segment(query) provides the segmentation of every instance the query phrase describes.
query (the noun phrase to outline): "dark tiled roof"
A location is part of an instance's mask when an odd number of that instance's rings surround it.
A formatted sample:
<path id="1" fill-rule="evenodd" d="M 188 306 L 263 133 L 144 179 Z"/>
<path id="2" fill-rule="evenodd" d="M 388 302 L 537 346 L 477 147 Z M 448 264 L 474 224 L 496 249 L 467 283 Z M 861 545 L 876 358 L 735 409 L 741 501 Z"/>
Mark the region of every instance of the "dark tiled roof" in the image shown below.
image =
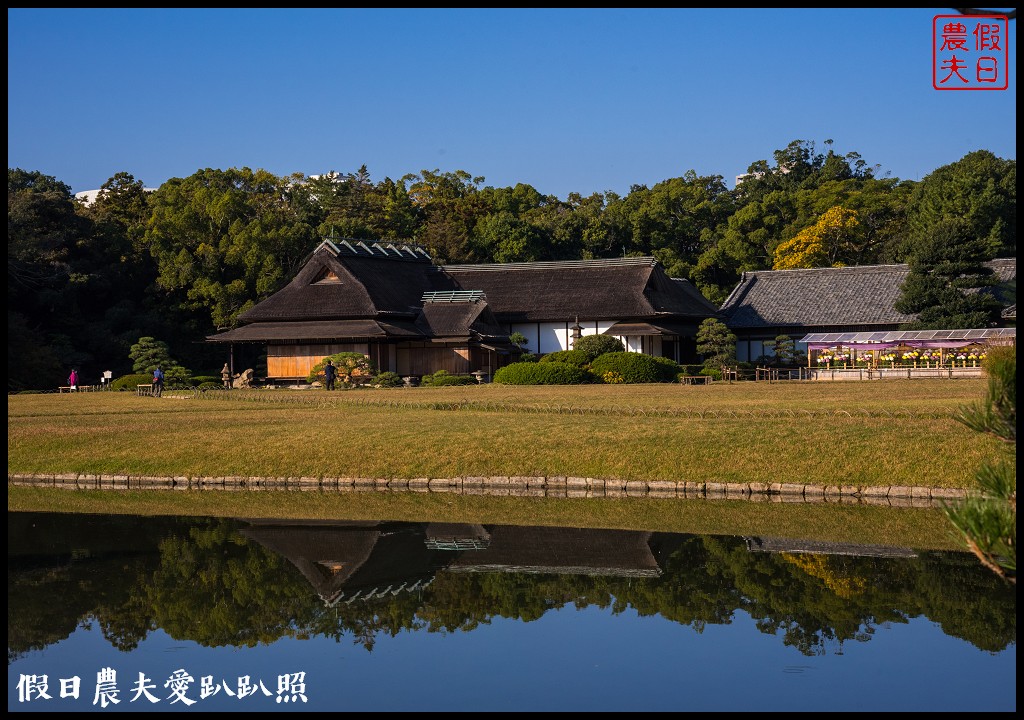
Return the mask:
<path id="1" fill-rule="evenodd" d="M 591 319 L 650 318 L 665 314 L 707 317 L 716 314 L 715 308 L 697 293 L 698 299 L 683 286 L 669 278 L 652 257 L 603 260 L 444 266 L 443 271 L 464 289 L 482 289 L 495 316 L 503 322 L 535 322 L 572 320 L 576 317 Z"/>
<path id="2" fill-rule="evenodd" d="M 727 325 L 731 328 L 833 326 L 896 325 L 913 321 L 917 316 L 898 312 L 894 306 L 901 293 L 901 286 L 909 272 L 907 264 L 747 272 L 721 307 Z M 1001 259 L 987 263 L 995 272 L 1003 286 L 1015 282 L 1015 259 Z"/>
<path id="3" fill-rule="evenodd" d="M 746 542 L 748 550 L 752 552 L 772 552 L 801 553 L 854 556 L 861 557 L 895 557 L 910 558 L 917 557 L 917 552 L 911 548 L 895 546 L 844 543 L 824 541 L 790 539 L 782 538 L 747 537 Z"/>

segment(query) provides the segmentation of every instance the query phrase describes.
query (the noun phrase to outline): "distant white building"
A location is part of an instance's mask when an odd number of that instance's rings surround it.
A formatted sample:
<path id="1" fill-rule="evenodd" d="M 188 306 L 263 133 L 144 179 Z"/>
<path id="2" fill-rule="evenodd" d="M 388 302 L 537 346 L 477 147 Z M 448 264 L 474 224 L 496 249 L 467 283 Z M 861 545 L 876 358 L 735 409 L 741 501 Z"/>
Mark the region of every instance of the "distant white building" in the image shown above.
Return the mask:
<path id="1" fill-rule="evenodd" d="M 84 205 L 89 206 L 95 202 L 102 189 L 96 189 L 94 190 L 82 191 L 75 193 L 75 198 L 81 201 Z M 143 188 L 146 193 L 154 192 L 157 188 Z"/>
<path id="2" fill-rule="evenodd" d="M 735 186 L 739 186 L 745 180 L 749 178 L 759 178 L 764 176 L 765 172 L 757 172 L 753 173 L 746 173 L 735 176 Z M 788 174 L 790 171 L 789 167 L 785 166 L 781 166 L 775 169 L 783 174 Z"/>

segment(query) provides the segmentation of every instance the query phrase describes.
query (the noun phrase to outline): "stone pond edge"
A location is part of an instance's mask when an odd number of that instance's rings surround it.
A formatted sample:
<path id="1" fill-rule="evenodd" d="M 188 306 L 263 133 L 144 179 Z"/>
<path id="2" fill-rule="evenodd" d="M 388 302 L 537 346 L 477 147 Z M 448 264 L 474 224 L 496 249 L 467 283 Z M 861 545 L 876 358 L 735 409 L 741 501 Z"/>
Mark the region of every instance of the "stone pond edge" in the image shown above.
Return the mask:
<path id="1" fill-rule="evenodd" d="M 277 490 L 316 492 L 407 492 L 497 496 L 575 498 L 622 498 L 744 500 L 748 501 L 887 505 L 897 507 L 934 507 L 966 498 L 968 493 L 963 489 L 904 486 L 868 486 L 773 483 L 714 483 L 655 480 L 627 480 L 558 476 L 504 476 L 400 479 L 353 477 L 249 477 L 235 476 L 213 477 L 117 475 L 66 473 L 8 474 L 8 485 L 83 490 L 198 490 L 244 491 Z"/>

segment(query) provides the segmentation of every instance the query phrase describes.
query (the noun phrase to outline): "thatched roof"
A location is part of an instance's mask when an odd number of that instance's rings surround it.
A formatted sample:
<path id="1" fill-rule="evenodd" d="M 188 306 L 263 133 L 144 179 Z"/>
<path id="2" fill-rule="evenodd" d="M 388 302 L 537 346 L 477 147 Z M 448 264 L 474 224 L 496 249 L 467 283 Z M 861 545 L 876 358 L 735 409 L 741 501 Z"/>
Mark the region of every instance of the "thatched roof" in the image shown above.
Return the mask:
<path id="1" fill-rule="evenodd" d="M 333 247 L 322 244 L 287 286 L 239 316 L 240 321 L 246 323 L 256 322 L 375 318 L 386 315 L 413 320 L 418 314 L 424 292 L 457 288 L 425 258 L 405 259 L 350 252 L 334 252 Z"/>
<path id="2" fill-rule="evenodd" d="M 897 311 L 894 306 L 901 293 L 901 287 L 910 271 L 906 264 L 744 272 L 740 282 L 721 307 L 727 325 L 734 329 L 769 327 L 804 327 L 895 326 L 915 320 L 917 316 Z M 993 269 L 1000 283 L 994 290 L 997 297 L 1004 296 L 1012 286 L 1014 294 L 1016 261 L 1011 258 L 990 261 L 987 265 Z"/>
<path id="3" fill-rule="evenodd" d="M 444 266 L 442 270 L 463 288 L 483 291 L 494 314 L 502 322 L 547 322 L 570 321 L 577 317 L 593 320 L 678 316 L 703 318 L 717 315 L 716 309 L 687 283 L 671 280 L 653 257 L 618 259 Z"/>
<path id="4" fill-rule="evenodd" d="M 416 326 L 426 337 L 439 338 L 507 338 L 507 334 L 500 328 L 485 298 L 481 297 L 475 300 L 425 301 L 420 315 L 416 321 Z"/>
<path id="5" fill-rule="evenodd" d="M 635 531 L 525 526 L 490 526 L 489 543 L 485 549 L 468 551 L 458 556 L 449 566 L 449 570 L 467 572 L 514 572 L 572 574 L 629 577 L 658 577 L 662 572 L 648 544 L 652 533 Z"/>
<path id="6" fill-rule="evenodd" d="M 423 332 L 410 321 L 390 323 L 372 320 L 335 320 L 331 321 L 268 322 L 257 322 L 206 338 L 220 342 L 265 342 L 269 340 L 287 340 L 302 339 L 310 342 L 351 339 L 380 338 L 394 337 L 411 339 L 424 338 Z"/>
<path id="7" fill-rule="evenodd" d="M 448 557 L 445 553 L 431 550 L 425 546 L 422 526 L 408 523 L 380 523 L 374 526 L 359 523 L 319 524 L 307 527 L 290 523 L 277 526 L 260 523 L 240 531 L 243 536 L 288 559 L 306 578 L 323 601 L 329 605 L 362 594 L 374 597 L 383 588 L 395 593 L 400 589 L 412 589 L 430 581 L 436 571 L 445 565 Z"/>

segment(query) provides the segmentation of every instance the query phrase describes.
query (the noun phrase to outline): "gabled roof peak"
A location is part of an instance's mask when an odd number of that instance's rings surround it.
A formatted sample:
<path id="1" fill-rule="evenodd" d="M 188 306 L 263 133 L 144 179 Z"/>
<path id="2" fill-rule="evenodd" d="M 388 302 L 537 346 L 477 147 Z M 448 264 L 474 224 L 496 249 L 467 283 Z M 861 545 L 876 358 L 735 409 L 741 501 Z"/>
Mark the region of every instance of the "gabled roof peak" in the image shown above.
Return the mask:
<path id="1" fill-rule="evenodd" d="M 447 303 L 460 302 L 475 302 L 486 299 L 483 291 L 479 290 L 450 290 L 448 291 L 432 291 L 424 292 L 421 299 L 423 303 L 432 303 L 443 302 Z"/>
<path id="2" fill-rule="evenodd" d="M 422 246 L 411 244 L 397 244 L 388 242 L 384 243 L 378 241 L 370 242 L 363 240 L 331 236 L 323 239 L 313 253 L 325 250 L 336 256 L 354 256 L 383 258 L 395 260 L 408 260 L 422 262 L 432 262 L 431 257 Z"/>

